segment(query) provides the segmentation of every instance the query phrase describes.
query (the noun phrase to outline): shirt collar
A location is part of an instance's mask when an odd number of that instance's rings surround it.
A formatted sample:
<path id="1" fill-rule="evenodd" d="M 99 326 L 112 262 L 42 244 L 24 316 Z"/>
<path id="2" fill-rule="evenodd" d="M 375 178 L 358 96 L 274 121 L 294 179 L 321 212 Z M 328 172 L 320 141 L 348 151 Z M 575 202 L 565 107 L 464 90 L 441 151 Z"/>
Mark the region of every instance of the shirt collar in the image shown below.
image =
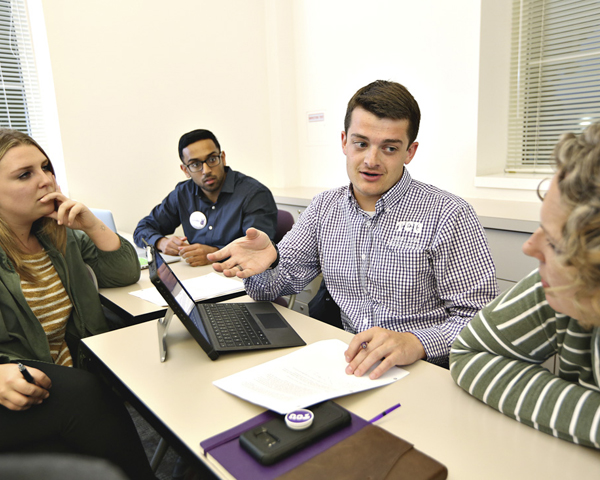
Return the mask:
<path id="1" fill-rule="evenodd" d="M 224 167 L 226 177 L 220 192 L 219 191 L 219 196 L 223 193 L 233 193 L 235 185 L 235 173 L 229 166 Z M 201 197 L 204 201 L 210 202 L 200 187 L 196 184 L 194 184 L 195 188 L 195 192 L 197 196 Z M 192 179 L 189 180 L 193 181 Z"/>
<path id="2" fill-rule="evenodd" d="M 403 170 L 403 174 L 400 180 L 389 190 L 379 199 L 376 205 L 376 210 L 379 211 L 379 209 L 388 208 L 398 203 L 407 192 L 412 181 L 412 178 L 409 173 L 406 167 Z"/>
<path id="3" fill-rule="evenodd" d="M 376 214 L 383 210 L 391 207 L 398 203 L 407 192 L 412 181 L 412 178 L 405 166 L 401 179 L 378 200 L 376 204 Z M 347 196 L 350 202 L 359 209 L 361 208 L 353 194 L 352 184 L 350 182 L 347 192 Z"/>
<path id="4" fill-rule="evenodd" d="M 226 166 L 225 169 L 226 177 L 220 193 L 233 193 L 234 191 L 235 182 L 234 173 L 231 169 L 231 168 Z"/>

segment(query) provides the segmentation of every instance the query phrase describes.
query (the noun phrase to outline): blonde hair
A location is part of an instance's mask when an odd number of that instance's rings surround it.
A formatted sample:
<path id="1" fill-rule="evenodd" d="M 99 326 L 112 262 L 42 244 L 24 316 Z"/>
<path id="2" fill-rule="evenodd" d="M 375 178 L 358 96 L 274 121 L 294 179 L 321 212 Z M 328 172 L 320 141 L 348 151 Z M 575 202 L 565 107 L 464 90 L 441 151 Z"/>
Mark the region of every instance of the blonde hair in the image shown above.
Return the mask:
<path id="1" fill-rule="evenodd" d="M 562 201 L 571 211 L 563 228 L 563 240 L 561 244 L 561 256 L 564 263 L 576 269 L 574 284 L 577 289 L 575 300 L 577 306 L 584 312 L 581 306 L 581 300 L 589 301 L 596 315 L 600 315 L 600 245 L 600 122 L 589 126 L 579 136 L 572 133 L 563 135 L 554 150 L 553 156 L 557 166 L 557 178 Z"/>
<path id="2" fill-rule="evenodd" d="M 0 246 L 4 251 L 13 264 L 14 268 L 23 280 L 34 282 L 36 278 L 34 271 L 23 260 L 24 249 L 4 219 L 0 218 Z M 39 144 L 29 136 L 16 130 L 8 129 L 0 129 L 0 162 L 9 150 L 15 147 L 23 145 L 28 145 L 35 146 L 48 159 L 51 171 L 54 175 L 54 170 L 49 158 Z M 58 225 L 54 220 L 47 218 L 40 218 L 34 224 L 31 230 L 48 238 L 51 243 L 60 251 L 64 254 L 66 251 L 66 227 Z"/>

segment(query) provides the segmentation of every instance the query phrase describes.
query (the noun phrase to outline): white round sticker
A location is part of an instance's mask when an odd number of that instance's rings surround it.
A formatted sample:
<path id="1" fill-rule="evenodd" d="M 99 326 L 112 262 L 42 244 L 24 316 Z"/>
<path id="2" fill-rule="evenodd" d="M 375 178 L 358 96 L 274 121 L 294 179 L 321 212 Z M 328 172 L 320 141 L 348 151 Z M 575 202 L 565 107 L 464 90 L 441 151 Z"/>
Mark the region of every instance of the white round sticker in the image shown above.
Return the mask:
<path id="1" fill-rule="evenodd" d="M 205 227 L 207 223 L 207 219 L 206 217 L 202 212 L 198 211 L 194 211 L 190 216 L 190 223 L 192 227 L 199 230 Z"/>

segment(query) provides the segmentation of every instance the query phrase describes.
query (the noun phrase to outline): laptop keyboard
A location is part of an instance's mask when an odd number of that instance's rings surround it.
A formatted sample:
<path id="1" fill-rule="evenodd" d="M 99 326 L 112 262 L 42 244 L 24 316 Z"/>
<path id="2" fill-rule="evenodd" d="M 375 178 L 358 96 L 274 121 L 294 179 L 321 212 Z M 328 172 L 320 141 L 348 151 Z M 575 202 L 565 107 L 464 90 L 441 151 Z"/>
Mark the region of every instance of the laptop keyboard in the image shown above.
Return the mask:
<path id="1" fill-rule="evenodd" d="M 218 342 L 221 347 L 238 347 L 258 345 L 269 345 L 270 343 L 263 332 L 252 317 L 246 306 L 241 304 L 224 304 L 204 304 L 203 306 L 213 327 Z"/>

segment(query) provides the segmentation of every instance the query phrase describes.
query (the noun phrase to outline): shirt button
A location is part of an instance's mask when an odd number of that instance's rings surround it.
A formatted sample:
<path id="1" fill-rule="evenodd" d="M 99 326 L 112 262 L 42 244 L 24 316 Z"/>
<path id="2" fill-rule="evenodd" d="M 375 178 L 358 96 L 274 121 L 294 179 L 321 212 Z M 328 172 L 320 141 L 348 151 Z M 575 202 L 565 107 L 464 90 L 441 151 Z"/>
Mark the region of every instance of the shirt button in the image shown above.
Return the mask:
<path id="1" fill-rule="evenodd" d="M 211 226 L 209 226 L 209 230 L 212 230 L 214 228 Z"/>
<path id="2" fill-rule="evenodd" d="M 362 260 L 365 260 L 366 259 L 366 255 L 364 254 L 362 254 L 361 257 Z"/>
<path id="3" fill-rule="evenodd" d="M 210 208 L 212 208 L 213 211 L 216 207 L 214 205 Z"/>

